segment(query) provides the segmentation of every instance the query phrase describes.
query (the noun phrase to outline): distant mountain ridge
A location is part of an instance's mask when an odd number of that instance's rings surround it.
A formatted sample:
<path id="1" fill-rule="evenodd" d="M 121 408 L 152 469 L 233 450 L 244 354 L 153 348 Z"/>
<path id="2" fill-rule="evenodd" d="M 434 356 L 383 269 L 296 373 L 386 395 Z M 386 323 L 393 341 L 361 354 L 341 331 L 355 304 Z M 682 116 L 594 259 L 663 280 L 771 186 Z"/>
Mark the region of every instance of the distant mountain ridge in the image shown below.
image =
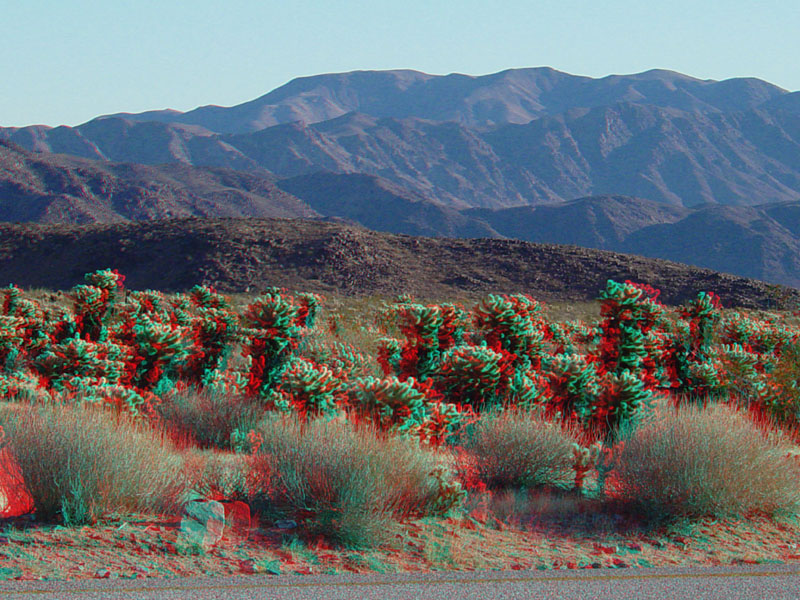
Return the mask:
<path id="1" fill-rule="evenodd" d="M 338 220 L 392 233 L 431 236 L 502 238 L 577 245 L 668 259 L 800 287 L 800 92 L 789 92 L 759 79 L 702 80 L 664 70 L 594 79 L 566 74 L 547 68 L 531 68 L 474 77 L 457 74 L 436 76 L 409 70 L 352 72 L 299 78 L 252 101 L 231 107 L 206 106 L 184 113 L 169 110 L 102 116 L 76 127 L 0 128 L 0 199 L 0 220 L 63 223 L 142 221 L 181 217 L 276 217 Z"/>
<path id="2" fill-rule="evenodd" d="M 151 166 L 102 162 L 61 155 L 30 153 L 11 143 L 0 140 L 0 221 L 21 221 L 45 223 L 84 223 L 152 220 L 192 216 L 213 217 L 293 217 L 312 218 L 321 216 L 303 202 L 278 188 L 268 173 L 254 174 L 215 168 L 197 168 L 182 164 Z"/>
<path id="3" fill-rule="evenodd" d="M 601 78 L 576 76 L 547 67 L 508 69 L 491 75 L 475 76 L 454 73 L 442 76 L 410 70 L 366 71 L 319 75 L 298 78 L 254 100 L 232 107 L 204 106 L 185 113 L 174 111 L 153 111 L 137 114 L 120 113 L 108 116 L 125 118 L 135 121 L 155 121 L 196 125 L 220 133 L 248 133 L 276 125 L 298 121 L 309 124 L 329 120 L 351 112 L 358 112 L 381 118 L 416 118 L 438 121 L 455 121 L 470 126 L 480 127 L 511 123 L 523 124 L 542 116 L 559 114 L 575 108 L 588 108 L 628 102 L 675 108 L 686 111 L 735 111 L 749 109 L 787 92 L 777 86 L 754 78 L 739 78 L 722 81 L 702 80 L 671 71 L 658 69 L 631 75 L 612 75 Z"/>

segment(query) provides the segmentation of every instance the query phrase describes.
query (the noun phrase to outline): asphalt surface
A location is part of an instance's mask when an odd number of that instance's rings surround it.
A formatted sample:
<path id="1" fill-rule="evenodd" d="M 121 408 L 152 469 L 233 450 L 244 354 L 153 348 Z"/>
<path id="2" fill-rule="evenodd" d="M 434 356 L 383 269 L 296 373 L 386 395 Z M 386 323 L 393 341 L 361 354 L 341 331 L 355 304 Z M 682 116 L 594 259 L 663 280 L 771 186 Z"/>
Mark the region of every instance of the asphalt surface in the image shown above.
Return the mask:
<path id="1" fill-rule="evenodd" d="M 402 600 L 423 599 L 428 600 L 477 599 L 486 600 L 545 599 L 550 598 L 564 600 L 666 598 L 700 600 L 711 598 L 740 599 L 766 598 L 775 600 L 800 598 L 800 565 L 758 565 L 754 566 L 709 568 L 655 568 L 552 571 L 503 571 L 449 572 L 372 575 L 243 576 L 216 578 L 120 580 L 106 580 L 67 582 L 0 582 L 0 599 L 73 600 L 117 599 L 134 600 L 202 600 L 327 599 Z"/>

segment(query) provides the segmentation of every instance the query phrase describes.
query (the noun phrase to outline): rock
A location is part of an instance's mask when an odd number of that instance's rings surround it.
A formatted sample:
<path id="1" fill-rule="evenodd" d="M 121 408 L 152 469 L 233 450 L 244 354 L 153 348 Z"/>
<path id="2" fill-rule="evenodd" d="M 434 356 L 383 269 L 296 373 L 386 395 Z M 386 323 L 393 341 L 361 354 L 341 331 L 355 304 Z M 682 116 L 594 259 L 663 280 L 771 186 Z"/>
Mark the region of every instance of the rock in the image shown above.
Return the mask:
<path id="1" fill-rule="evenodd" d="M 271 574 L 276 575 L 281 573 L 280 561 L 276 560 L 260 560 L 247 559 L 238 561 L 240 569 L 243 573 L 252 574 Z"/>
<path id="2" fill-rule="evenodd" d="M 7 448 L 0 448 L 0 518 L 17 517 L 29 514 L 34 510 L 33 500 L 24 483 L 21 470 L 16 460 Z"/>
<path id="3" fill-rule="evenodd" d="M 275 527 L 282 529 L 292 529 L 297 527 L 296 521 L 289 519 L 284 520 L 279 520 L 274 523 Z"/>
<path id="4" fill-rule="evenodd" d="M 191 501 L 184 504 L 181 525 L 181 532 L 186 541 L 207 547 L 218 544 L 222 538 L 225 524 L 225 511 L 223 505 L 216 501 Z"/>
<path id="5" fill-rule="evenodd" d="M 110 579 L 111 577 L 111 571 L 108 569 L 100 569 L 95 572 L 94 578 L 99 579 Z"/>

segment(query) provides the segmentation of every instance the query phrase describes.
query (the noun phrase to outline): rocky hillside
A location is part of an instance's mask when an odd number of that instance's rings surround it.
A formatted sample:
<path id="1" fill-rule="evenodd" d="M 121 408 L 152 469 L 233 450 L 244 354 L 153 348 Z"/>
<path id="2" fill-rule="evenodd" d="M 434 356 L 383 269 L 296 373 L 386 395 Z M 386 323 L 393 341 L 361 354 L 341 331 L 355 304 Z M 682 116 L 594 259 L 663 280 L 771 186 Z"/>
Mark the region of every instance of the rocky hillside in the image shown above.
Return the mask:
<path id="1" fill-rule="evenodd" d="M 362 295 L 410 293 L 430 297 L 476 296 L 491 292 L 525 292 L 543 300 L 586 300 L 596 298 L 608 278 L 648 283 L 662 290 L 662 300 L 673 305 L 695 296 L 699 290 L 713 290 L 719 294 L 725 306 L 767 307 L 771 302 L 769 286 L 761 282 L 670 262 L 595 250 L 494 239 L 467 240 L 422 238 L 378 233 L 347 225 L 306 221 L 266 219 L 190 219 L 81 226 L 0 224 L 0 283 L 65 289 L 81 281 L 84 273 L 106 267 L 120 269 L 131 289 L 185 290 L 198 283 L 211 284 L 226 292 L 259 290 L 274 285 L 312 291 Z M 799 290 L 786 290 L 790 304 L 800 302 Z"/>

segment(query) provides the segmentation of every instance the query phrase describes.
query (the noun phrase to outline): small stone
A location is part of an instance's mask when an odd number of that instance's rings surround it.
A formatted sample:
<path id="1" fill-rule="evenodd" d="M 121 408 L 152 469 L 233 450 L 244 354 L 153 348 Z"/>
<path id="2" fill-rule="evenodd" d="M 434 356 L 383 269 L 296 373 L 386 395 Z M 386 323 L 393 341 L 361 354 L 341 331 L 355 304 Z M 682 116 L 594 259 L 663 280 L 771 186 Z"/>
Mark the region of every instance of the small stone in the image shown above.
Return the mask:
<path id="1" fill-rule="evenodd" d="M 292 529 L 297 527 L 296 521 L 289 519 L 279 520 L 275 522 L 275 527 L 282 529 Z"/>
<path id="2" fill-rule="evenodd" d="M 110 579 L 111 577 L 111 571 L 108 569 L 100 569 L 95 572 L 94 578 L 99 579 Z"/>

